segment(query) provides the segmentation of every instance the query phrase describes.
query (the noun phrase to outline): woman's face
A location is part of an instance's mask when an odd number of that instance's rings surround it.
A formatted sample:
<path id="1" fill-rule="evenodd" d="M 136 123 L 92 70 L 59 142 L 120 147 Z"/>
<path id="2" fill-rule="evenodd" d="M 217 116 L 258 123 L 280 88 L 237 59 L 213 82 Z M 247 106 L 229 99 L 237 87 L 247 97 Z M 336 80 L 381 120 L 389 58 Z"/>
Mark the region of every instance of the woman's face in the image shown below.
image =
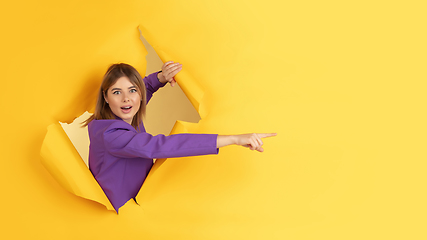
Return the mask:
<path id="1" fill-rule="evenodd" d="M 104 97 L 110 108 L 112 112 L 123 120 L 130 124 L 131 124 L 134 116 L 138 111 L 140 107 L 141 101 L 141 97 L 137 91 L 137 87 L 132 84 L 127 77 L 120 77 L 116 82 L 116 83 L 109 88 L 104 96 Z"/>

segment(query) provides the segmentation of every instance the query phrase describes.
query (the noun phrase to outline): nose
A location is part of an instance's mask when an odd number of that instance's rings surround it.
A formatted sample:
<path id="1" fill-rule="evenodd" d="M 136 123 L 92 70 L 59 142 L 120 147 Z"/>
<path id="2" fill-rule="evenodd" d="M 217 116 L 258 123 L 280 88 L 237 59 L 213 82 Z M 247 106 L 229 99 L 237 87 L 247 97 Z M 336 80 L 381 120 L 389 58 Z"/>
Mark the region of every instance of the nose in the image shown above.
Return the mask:
<path id="1" fill-rule="evenodd" d="M 129 97 L 127 93 L 124 93 L 123 96 L 123 102 L 129 102 L 130 101 Z"/>

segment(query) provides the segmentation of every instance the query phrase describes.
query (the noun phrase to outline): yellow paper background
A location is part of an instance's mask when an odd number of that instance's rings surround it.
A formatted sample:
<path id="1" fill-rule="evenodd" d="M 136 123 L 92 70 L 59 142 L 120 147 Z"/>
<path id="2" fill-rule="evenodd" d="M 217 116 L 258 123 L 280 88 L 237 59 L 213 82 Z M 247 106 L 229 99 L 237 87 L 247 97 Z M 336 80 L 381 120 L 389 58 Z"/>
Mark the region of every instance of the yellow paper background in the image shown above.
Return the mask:
<path id="1" fill-rule="evenodd" d="M 126 1 L 117 2 L 85 1 L 60 2 L 48 1 L 8 3 L 0 10 L 2 33 L 1 48 L 3 93 L 0 100 L 2 112 L 2 207 L 1 234 L 7 238 L 82 239 L 142 238 L 147 239 L 425 239 L 426 211 L 425 203 L 426 89 L 426 28 L 425 4 L 421 1 L 368 1 L 346 2 L 328 0 L 291 2 L 275 1 Z M 137 197 L 140 206 L 131 201 L 121 208 L 119 216 L 97 203 L 77 197 L 63 189 L 41 164 L 40 150 L 48 125 L 59 121 L 70 122 L 85 111 L 92 109 L 97 87 L 106 68 L 110 63 L 124 61 L 134 65 L 144 74 L 146 52 L 139 39 L 138 25 L 143 34 L 164 61 L 172 60 L 184 63 L 184 70 L 176 79 L 203 119 L 197 124 L 178 124 L 174 131 L 204 132 L 226 134 L 249 132 L 278 132 L 279 136 L 265 140 L 265 154 L 233 146 L 222 148 L 218 156 L 206 156 L 158 161 Z"/>

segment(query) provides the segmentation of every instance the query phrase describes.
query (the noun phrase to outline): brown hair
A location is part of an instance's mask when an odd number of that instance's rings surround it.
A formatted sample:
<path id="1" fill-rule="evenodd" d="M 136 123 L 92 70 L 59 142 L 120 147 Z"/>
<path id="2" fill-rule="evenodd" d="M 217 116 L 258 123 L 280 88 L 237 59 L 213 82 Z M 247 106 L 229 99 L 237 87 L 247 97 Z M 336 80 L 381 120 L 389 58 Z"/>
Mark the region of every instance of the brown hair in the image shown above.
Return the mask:
<path id="1" fill-rule="evenodd" d="M 140 107 L 138 111 L 133 118 L 131 125 L 137 130 L 138 130 L 146 111 L 146 90 L 145 85 L 142 78 L 139 73 L 135 68 L 130 65 L 123 63 L 118 63 L 110 66 L 107 71 L 103 78 L 99 91 L 94 114 L 82 123 L 83 127 L 87 126 L 92 120 L 109 119 L 115 119 L 116 117 L 112 112 L 109 106 L 106 102 L 104 96 L 109 88 L 116 83 L 117 80 L 122 77 L 127 77 L 130 81 L 137 89 L 142 101 Z"/>

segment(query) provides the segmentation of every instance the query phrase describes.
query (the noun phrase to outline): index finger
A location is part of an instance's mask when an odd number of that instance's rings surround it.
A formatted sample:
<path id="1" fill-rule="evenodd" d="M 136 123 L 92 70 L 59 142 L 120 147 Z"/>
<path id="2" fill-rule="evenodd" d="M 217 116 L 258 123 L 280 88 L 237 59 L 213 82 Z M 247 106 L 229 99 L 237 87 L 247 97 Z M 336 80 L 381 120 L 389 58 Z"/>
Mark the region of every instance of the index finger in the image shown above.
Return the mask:
<path id="1" fill-rule="evenodd" d="M 272 137 L 277 135 L 277 133 L 258 133 L 257 135 L 261 138 L 263 138 Z"/>

